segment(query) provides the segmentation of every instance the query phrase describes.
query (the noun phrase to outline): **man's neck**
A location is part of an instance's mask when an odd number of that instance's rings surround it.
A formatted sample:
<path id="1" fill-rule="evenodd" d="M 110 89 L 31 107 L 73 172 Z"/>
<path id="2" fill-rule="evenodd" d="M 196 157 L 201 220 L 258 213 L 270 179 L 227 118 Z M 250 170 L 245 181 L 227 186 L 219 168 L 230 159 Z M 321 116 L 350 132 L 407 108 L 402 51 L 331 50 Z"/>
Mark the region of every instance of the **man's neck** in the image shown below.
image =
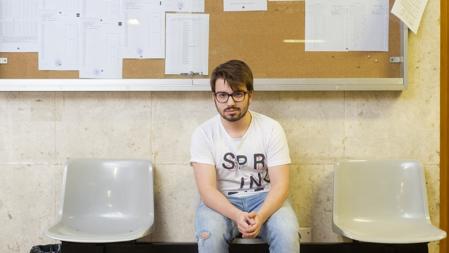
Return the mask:
<path id="1" fill-rule="evenodd" d="M 223 126 L 228 134 L 233 138 L 239 138 L 243 136 L 245 134 L 251 123 L 252 117 L 251 113 L 248 111 L 245 115 L 244 117 L 237 121 L 229 121 L 222 118 L 221 119 Z"/>

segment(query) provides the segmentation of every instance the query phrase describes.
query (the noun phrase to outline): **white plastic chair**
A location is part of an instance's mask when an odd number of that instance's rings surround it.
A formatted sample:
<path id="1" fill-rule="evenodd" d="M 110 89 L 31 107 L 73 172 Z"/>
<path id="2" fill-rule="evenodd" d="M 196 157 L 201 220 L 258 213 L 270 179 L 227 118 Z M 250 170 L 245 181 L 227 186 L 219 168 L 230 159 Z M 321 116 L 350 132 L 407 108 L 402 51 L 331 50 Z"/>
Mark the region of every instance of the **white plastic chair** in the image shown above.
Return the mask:
<path id="1" fill-rule="evenodd" d="M 334 231 L 349 238 L 359 241 L 381 243 L 393 243 L 397 244 L 408 243 L 419 243 L 440 240 L 446 237 L 446 232 L 439 229 L 431 224 L 429 215 L 424 175 L 422 167 L 418 161 L 393 160 L 379 160 L 377 161 L 347 161 L 338 163 L 335 169 L 334 180 L 334 198 L 333 219 Z"/>
<path id="2" fill-rule="evenodd" d="M 59 222 L 47 231 L 47 235 L 52 238 L 63 241 L 94 243 L 117 242 L 135 240 L 148 234 L 154 222 L 153 172 L 151 162 L 146 160 L 110 160 L 88 159 L 70 160 L 65 166 L 63 204 L 59 212 Z"/>

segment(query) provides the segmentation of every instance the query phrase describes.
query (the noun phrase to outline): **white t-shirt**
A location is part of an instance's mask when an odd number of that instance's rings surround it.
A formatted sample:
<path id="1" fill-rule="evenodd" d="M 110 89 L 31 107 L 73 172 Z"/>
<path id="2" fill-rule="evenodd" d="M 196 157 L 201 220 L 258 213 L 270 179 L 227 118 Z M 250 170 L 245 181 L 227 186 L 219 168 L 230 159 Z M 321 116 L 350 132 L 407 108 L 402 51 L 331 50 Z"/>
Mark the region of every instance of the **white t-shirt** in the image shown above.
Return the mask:
<path id="1" fill-rule="evenodd" d="M 205 122 L 196 129 L 192 135 L 191 150 L 191 162 L 209 164 L 215 166 L 217 178 L 217 188 L 226 196 L 234 196 L 241 197 L 251 195 L 256 193 L 269 191 L 270 187 L 270 181 L 268 173 L 268 168 L 291 163 L 288 146 L 284 131 L 278 122 L 264 115 L 251 111 L 252 119 L 249 127 L 243 137 L 239 138 L 233 138 L 227 133 L 222 124 L 220 114 L 214 117 Z"/>

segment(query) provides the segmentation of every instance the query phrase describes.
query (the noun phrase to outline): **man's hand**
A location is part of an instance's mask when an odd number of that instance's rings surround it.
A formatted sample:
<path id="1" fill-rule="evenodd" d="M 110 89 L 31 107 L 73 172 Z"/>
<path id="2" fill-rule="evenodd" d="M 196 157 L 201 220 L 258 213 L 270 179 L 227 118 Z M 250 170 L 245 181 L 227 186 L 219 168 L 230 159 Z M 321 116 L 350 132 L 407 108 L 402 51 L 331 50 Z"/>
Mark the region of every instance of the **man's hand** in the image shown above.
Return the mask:
<path id="1" fill-rule="evenodd" d="M 243 231 L 240 230 L 241 233 L 243 238 L 256 238 L 259 234 L 261 230 L 262 226 L 264 222 L 261 217 L 261 216 L 254 212 L 252 212 L 248 214 L 248 215 L 252 222 L 252 223 L 250 226 L 249 230 Z"/>
<path id="2" fill-rule="evenodd" d="M 239 213 L 237 218 L 235 221 L 235 223 L 237 224 L 238 230 L 243 234 L 241 235 L 246 234 L 253 232 L 252 226 L 255 224 L 253 211 L 252 213 L 243 212 L 243 211 Z"/>
<path id="3" fill-rule="evenodd" d="M 249 230 L 245 231 L 240 231 L 241 234 L 242 232 L 242 237 L 245 238 L 256 238 L 259 234 L 263 224 L 265 222 L 264 219 L 261 218 L 261 216 L 254 212 L 250 212 L 252 213 L 249 213 L 249 217 L 250 217 L 253 223 L 250 226 Z"/>
<path id="4" fill-rule="evenodd" d="M 261 208 L 256 212 L 258 213 L 252 212 L 249 215 L 252 222 L 250 228 L 244 231 L 240 230 L 244 238 L 254 238 L 258 236 L 261 230 L 262 226 L 270 216 L 280 208 L 286 199 L 288 195 L 288 190 L 289 174 L 288 165 L 279 165 L 268 169 L 270 179 L 271 183 L 271 188 L 267 195 Z"/>

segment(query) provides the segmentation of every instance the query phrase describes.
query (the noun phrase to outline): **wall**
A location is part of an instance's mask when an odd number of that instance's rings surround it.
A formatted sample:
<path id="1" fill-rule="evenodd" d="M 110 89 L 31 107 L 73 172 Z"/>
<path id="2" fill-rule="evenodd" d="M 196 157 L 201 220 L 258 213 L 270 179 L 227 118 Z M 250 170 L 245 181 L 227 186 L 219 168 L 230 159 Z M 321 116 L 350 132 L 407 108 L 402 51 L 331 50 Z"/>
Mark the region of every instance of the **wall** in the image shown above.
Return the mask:
<path id="1" fill-rule="evenodd" d="M 32 245 L 55 242 L 45 237 L 44 231 L 56 221 L 56 214 L 61 202 L 61 192 L 63 165 L 67 158 L 86 157 L 121 158 L 149 158 L 154 162 L 156 179 L 156 215 L 158 219 L 153 235 L 144 239 L 148 241 L 193 241 L 193 224 L 194 206 L 197 196 L 191 169 L 188 165 L 190 134 L 197 125 L 215 114 L 210 94 L 205 92 L 39 92 L 2 92 L 0 96 L 0 225 L 0 252 L 28 252 Z M 439 1 L 431 0 L 428 5 L 419 34 L 410 34 L 409 53 L 409 88 L 403 92 L 270 92 L 257 93 L 252 109 L 278 119 L 285 128 L 289 141 L 293 162 L 292 166 L 291 197 L 301 225 L 307 227 L 313 227 L 313 240 L 317 242 L 342 241 L 331 229 L 332 197 L 332 176 L 333 164 L 340 159 L 355 158 L 408 158 L 419 159 L 425 166 L 430 210 L 433 223 L 438 224 L 439 212 Z M 438 245 L 433 242 L 431 252 L 437 253 Z"/>

